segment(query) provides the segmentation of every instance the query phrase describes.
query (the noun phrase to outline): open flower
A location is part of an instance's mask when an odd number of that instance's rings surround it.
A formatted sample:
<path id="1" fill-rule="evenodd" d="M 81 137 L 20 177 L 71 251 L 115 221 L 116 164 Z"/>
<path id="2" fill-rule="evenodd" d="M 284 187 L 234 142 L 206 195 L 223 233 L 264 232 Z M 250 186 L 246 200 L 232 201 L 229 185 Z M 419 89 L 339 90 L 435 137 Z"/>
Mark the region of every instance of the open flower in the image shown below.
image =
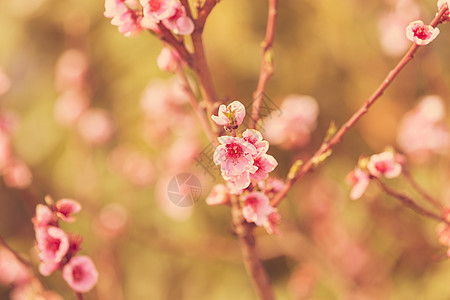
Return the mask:
<path id="1" fill-rule="evenodd" d="M 111 24 L 117 26 L 120 33 L 127 37 L 134 35 L 140 32 L 141 28 L 140 23 L 142 18 L 139 13 L 133 10 L 128 7 L 124 0 L 105 0 L 105 9 L 104 16 L 108 18 L 112 18 Z"/>
<path id="2" fill-rule="evenodd" d="M 263 139 L 262 134 L 258 131 L 254 129 L 248 129 L 243 132 L 242 136 L 244 140 L 254 145 L 257 150 L 257 152 L 256 156 L 259 156 L 266 153 L 268 150 L 269 146 L 269 142 L 264 140 Z"/>
<path id="3" fill-rule="evenodd" d="M 186 15 L 186 11 L 184 6 L 182 6 L 179 2 L 175 2 L 174 7 L 175 11 L 173 15 L 163 20 L 162 21 L 165 27 L 171 30 L 176 34 L 187 35 L 192 33 L 194 29 L 194 24 L 192 20 Z"/>
<path id="4" fill-rule="evenodd" d="M 357 167 L 347 175 L 347 181 L 350 186 L 351 186 L 350 199 L 355 200 L 360 198 L 363 194 L 367 188 L 368 185 L 370 181 L 369 175 L 358 167 Z"/>
<path id="5" fill-rule="evenodd" d="M 40 252 L 38 257 L 44 262 L 52 262 L 56 263 L 61 261 L 66 254 L 69 248 L 69 241 L 67 236 L 65 232 L 59 228 L 54 226 L 51 226 L 43 228 L 36 228 L 36 237 L 38 248 Z"/>
<path id="6" fill-rule="evenodd" d="M 439 33 L 440 32 L 438 28 L 435 28 L 429 25 L 425 25 L 422 21 L 419 20 L 411 22 L 407 27 L 406 30 L 406 34 L 407 38 L 418 45 L 426 45 L 428 44 L 436 38 Z"/>
<path id="7" fill-rule="evenodd" d="M 222 175 L 227 176 L 236 176 L 240 175 L 244 172 L 252 170 L 256 170 L 253 165 L 254 162 L 253 157 L 257 153 L 255 147 L 251 144 L 247 142 L 243 139 L 238 137 L 223 136 L 218 138 L 218 139 L 221 144 L 216 149 L 214 153 L 214 163 L 221 166 Z"/>
<path id="8" fill-rule="evenodd" d="M 92 260 L 87 256 L 76 256 L 71 259 L 63 268 L 62 272 L 64 280 L 66 281 L 73 290 L 79 293 L 83 293 L 87 292 L 92 289 L 97 282 L 98 278 L 98 273 Z"/>
<path id="9" fill-rule="evenodd" d="M 258 182 L 263 180 L 267 178 L 269 173 L 274 170 L 278 163 L 273 156 L 266 154 L 262 155 L 254 158 L 254 164 L 257 168 L 256 172 L 250 175 L 251 179 L 252 179 Z"/>
<path id="10" fill-rule="evenodd" d="M 245 116 L 245 107 L 240 101 L 235 101 L 227 106 L 223 105 L 223 104 L 219 106 L 218 116 L 210 116 L 216 124 L 221 126 L 225 126 L 226 128 L 235 129 L 241 124 Z"/>
<path id="11" fill-rule="evenodd" d="M 143 6 L 143 11 L 144 19 L 148 19 L 156 23 L 160 21 L 171 17 L 175 14 L 177 1 L 173 0 L 140 0 L 140 4 Z"/>
<path id="12" fill-rule="evenodd" d="M 382 175 L 387 178 L 393 178 L 399 176 L 402 170 L 401 164 L 397 162 L 394 153 L 390 151 L 386 151 L 379 154 L 372 155 L 369 160 L 367 167 L 371 175 L 378 177 Z"/>
<path id="13" fill-rule="evenodd" d="M 267 196 L 260 192 L 252 192 L 243 197 L 244 202 L 244 206 L 242 210 L 243 215 L 247 222 L 254 222 L 258 226 L 266 226 L 270 223 L 269 219 L 269 215 L 270 215 L 277 210 L 269 204 L 269 200 Z"/>
<path id="14" fill-rule="evenodd" d="M 62 199 L 57 201 L 55 205 L 56 209 L 56 215 L 61 219 L 66 222 L 71 222 L 75 221 L 75 217 L 71 215 L 77 213 L 81 210 L 81 206 L 77 201 L 70 199 Z"/>

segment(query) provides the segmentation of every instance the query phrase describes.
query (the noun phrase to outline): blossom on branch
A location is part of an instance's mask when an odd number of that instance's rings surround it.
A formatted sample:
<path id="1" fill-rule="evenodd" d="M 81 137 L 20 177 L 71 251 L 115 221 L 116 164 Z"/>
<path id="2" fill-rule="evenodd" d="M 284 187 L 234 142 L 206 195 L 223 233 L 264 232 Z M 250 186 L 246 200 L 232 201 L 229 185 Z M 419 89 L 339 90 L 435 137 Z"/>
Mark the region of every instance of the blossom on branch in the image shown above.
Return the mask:
<path id="1" fill-rule="evenodd" d="M 242 123 L 246 113 L 244 105 L 240 101 L 235 101 L 230 104 L 226 106 L 222 104 L 219 106 L 218 115 L 216 116 L 211 116 L 212 120 L 218 125 L 226 127 L 228 129 L 235 129 Z"/>
<path id="2" fill-rule="evenodd" d="M 142 17 L 139 11 L 135 10 L 129 8 L 127 4 L 124 0 L 105 0 L 105 9 L 104 16 L 108 18 L 112 18 L 111 24 L 117 26 L 120 33 L 127 37 L 135 35 L 142 30 L 140 24 Z M 137 4 L 134 0 L 132 4 Z"/>
<path id="3" fill-rule="evenodd" d="M 355 168 L 355 169 L 348 174 L 346 179 L 347 183 L 351 186 L 350 199 L 355 200 L 360 198 L 363 194 L 367 188 L 370 181 L 370 179 L 369 175 L 358 167 Z"/>
<path id="4" fill-rule="evenodd" d="M 393 178 L 399 176 L 402 170 L 402 166 L 397 160 L 394 153 L 391 151 L 386 151 L 379 154 L 372 155 L 369 160 L 367 164 L 367 168 L 370 174 L 376 177 L 378 177 L 382 175 L 387 178 Z"/>
<path id="5" fill-rule="evenodd" d="M 98 273 L 91 259 L 87 256 L 77 256 L 72 258 L 71 258 L 69 262 L 65 265 L 62 271 L 64 280 L 66 281 L 73 290 L 79 293 L 83 293 L 87 292 L 93 288 L 97 282 L 98 278 Z"/>
<path id="6" fill-rule="evenodd" d="M 419 20 L 411 22 L 407 27 L 406 30 L 406 35 L 409 40 L 416 43 L 418 45 L 426 45 L 428 44 L 436 38 L 439 33 L 440 32 L 438 28 L 435 28 L 429 25 L 425 25 L 422 21 Z"/>

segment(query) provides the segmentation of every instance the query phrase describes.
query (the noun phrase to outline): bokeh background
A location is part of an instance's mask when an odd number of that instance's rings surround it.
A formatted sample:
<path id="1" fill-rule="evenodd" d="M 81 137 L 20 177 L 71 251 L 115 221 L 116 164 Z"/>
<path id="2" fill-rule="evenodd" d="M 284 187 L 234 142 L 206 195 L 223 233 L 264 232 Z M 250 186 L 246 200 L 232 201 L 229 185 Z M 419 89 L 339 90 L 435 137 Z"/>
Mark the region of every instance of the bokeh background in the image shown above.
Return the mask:
<path id="1" fill-rule="evenodd" d="M 75 0 L 0 0 L 0 115 L 13 141 L 14 156 L 30 168 L 33 178 L 31 185 L 21 182 L 21 175 L 0 182 L 0 234 L 12 247 L 37 266 L 38 262 L 31 219 L 36 205 L 49 193 L 54 199 L 74 198 L 84 206 L 75 223 L 64 225 L 64 229 L 82 234 L 84 240 L 82 253 L 92 257 L 100 274 L 98 285 L 85 299 L 254 299 L 255 295 L 242 264 L 238 246 L 230 225 L 230 208 L 222 206 L 211 207 L 204 202 L 213 185 L 222 180 L 210 175 L 196 161 L 210 145 L 172 75 L 158 69 L 155 61 L 163 45 L 147 32 L 126 39 L 103 15 L 103 1 Z M 440 36 L 428 46 L 421 48 L 413 60 L 366 116 L 352 129 L 325 164 L 299 182 L 279 207 L 282 218 L 279 236 L 270 236 L 260 229 L 256 231 L 261 253 L 278 299 L 450 299 L 450 264 L 435 234 L 436 222 L 413 213 L 372 185 L 359 201 L 350 201 L 345 176 L 357 163 L 359 156 L 381 152 L 387 145 L 407 153 L 410 172 L 430 194 L 447 206 L 450 200 L 446 105 L 450 97 L 450 27 L 443 23 Z M 290 94 L 309 95 L 319 104 L 317 121 L 300 145 L 272 145 L 269 152 L 280 162 L 273 175 L 284 178 L 295 159 L 308 158 L 320 144 L 331 121 L 341 124 L 369 97 L 410 45 L 403 33 L 408 22 L 418 19 L 430 22 L 437 11 L 436 1 L 398 0 L 304 0 L 280 0 L 274 50 L 275 72 L 266 91 L 266 101 L 275 104 L 283 115 L 282 101 Z M 264 36 L 267 4 L 260 1 L 222 0 L 207 21 L 204 37 L 207 56 L 218 95 L 225 102 L 237 99 L 249 105 L 257 82 L 260 62 L 260 44 Z M 443 132 L 439 149 L 422 149 L 414 153 L 398 143 L 403 117 L 428 95 L 438 95 L 439 127 Z M 185 208 L 175 207 L 167 198 L 167 184 L 173 176 L 183 172 L 195 174 L 201 182 L 202 193 L 195 205 Z M 46 286 L 66 299 L 76 299 L 59 272 L 43 279 Z M 391 186 L 420 199 L 403 178 L 387 182 Z M 0 285 L 0 299 L 9 299 L 12 286 Z"/>

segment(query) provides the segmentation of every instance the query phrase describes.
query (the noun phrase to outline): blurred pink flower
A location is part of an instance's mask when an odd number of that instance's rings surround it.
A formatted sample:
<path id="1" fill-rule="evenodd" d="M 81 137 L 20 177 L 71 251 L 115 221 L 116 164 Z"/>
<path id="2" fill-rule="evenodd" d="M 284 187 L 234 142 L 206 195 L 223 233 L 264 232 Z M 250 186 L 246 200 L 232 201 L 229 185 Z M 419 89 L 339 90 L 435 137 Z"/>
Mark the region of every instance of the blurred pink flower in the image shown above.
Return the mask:
<path id="1" fill-rule="evenodd" d="M 110 157 L 110 162 L 111 166 L 115 172 L 124 177 L 128 180 L 133 184 L 140 186 L 144 186 L 148 185 L 153 181 L 155 172 L 153 164 L 151 160 L 145 154 L 138 151 L 128 146 L 118 146 L 111 152 Z"/>
<path id="2" fill-rule="evenodd" d="M 182 6 L 179 2 L 175 2 L 175 11 L 173 15 L 169 17 L 161 20 L 165 27 L 171 30 L 176 34 L 185 35 L 191 34 L 194 29 L 194 24 L 192 20 L 186 15 L 186 11 L 184 6 Z"/>
<path id="3" fill-rule="evenodd" d="M 96 284 L 98 280 L 98 273 L 92 260 L 87 256 L 76 256 L 71 258 L 69 262 L 64 266 L 62 272 L 64 280 L 66 281 L 73 290 L 79 293 L 83 293 L 87 292 L 93 288 Z"/>
<path id="4" fill-rule="evenodd" d="M 226 186 L 222 184 L 217 184 L 215 185 L 214 185 L 209 195 L 206 199 L 206 203 L 209 205 L 213 206 L 218 205 L 224 205 L 229 203 L 230 202 L 228 194 L 229 192 Z"/>
<path id="5" fill-rule="evenodd" d="M 114 238 L 119 236 L 125 229 L 128 222 L 129 216 L 127 211 L 124 206 L 118 203 L 110 203 L 103 207 L 100 212 L 98 216 L 96 224 L 96 228 L 101 235 L 106 238 Z"/>
<path id="6" fill-rule="evenodd" d="M 44 276 L 49 276 L 59 268 L 61 262 L 47 261 L 42 261 L 39 265 L 38 269 L 39 269 L 40 274 Z"/>
<path id="7" fill-rule="evenodd" d="M 72 89 L 64 92 L 60 95 L 56 101 L 54 109 L 54 116 L 56 121 L 61 125 L 69 127 L 73 126 L 83 113 L 88 109 L 90 102 L 89 98 L 83 91 L 76 89 Z"/>
<path id="8" fill-rule="evenodd" d="M 256 170 L 252 163 L 254 163 L 253 156 L 257 154 L 256 149 L 252 144 L 247 142 L 243 139 L 238 137 L 223 136 L 218 138 L 220 145 L 216 149 L 214 153 L 214 163 L 221 166 L 222 175 L 229 176 L 238 176 L 245 172 L 252 170 Z"/>
<path id="9" fill-rule="evenodd" d="M 425 25 L 422 21 L 418 20 L 410 23 L 406 28 L 406 34 L 407 38 L 418 45 L 426 45 L 428 44 L 436 38 L 439 33 L 440 32 L 438 28 L 433 28 L 433 27 L 429 25 Z"/>
<path id="10" fill-rule="evenodd" d="M 5 169 L 9 164 L 12 158 L 12 151 L 10 137 L 7 133 L 7 132 L 1 129 L 0 130 L 0 174 L 4 173 Z"/>
<path id="11" fill-rule="evenodd" d="M 55 206 L 56 214 L 59 218 L 66 222 L 75 222 L 75 217 L 71 215 L 74 214 L 78 213 L 81 209 L 81 205 L 77 201 L 70 199 L 61 199 L 56 202 Z"/>
<path id="12" fill-rule="evenodd" d="M 69 248 L 69 241 L 67 236 L 64 231 L 57 227 L 53 226 L 41 228 L 36 228 L 36 238 L 39 251 L 39 258 L 44 262 L 52 262 L 56 263 L 61 261 L 66 254 Z"/>
<path id="13" fill-rule="evenodd" d="M 386 151 L 379 154 L 376 154 L 371 156 L 367 165 L 367 170 L 368 168 L 370 174 L 377 177 L 381 175 L 385 176 L 387 178 L 393 178 L 399 176 L 402 170 L 401 164 L 397 162 L 394 153 L 390 151 Z"/>
<path id="14" fill-rule="evenodd" d="M 175 72 L 178 66 L 182 64 L 182 60 L 177 51 L 168 47 L 163 47 L 160 53 L 157 58 L 157 64 L 159 68 L 163 71 L 169 72 L 171 73 Z"/>
<path id="15" fill-rule="evenodd" d="M 64 51 L 58 59 L 55 68 L 55 83 L 57 90 L 61 92 L 69 90 L 82 90 L 86 77 L 88 71 L 89 63 L 88 59 L 85 53 L 77 49 L 70 49 L 65 51 Z"/>
<path id="16" fill-rule="evenodd" d="M 276 208 L 274 208 L 274 212 L 273 210 L 267 217 L 267 220 L 263 225 L 267 232 L 267 233 L 272 234 L 279 234 L 278 226 L 281 221 L 281 217 L 278 212 Z"/>
<path id="17" fill-rule="evenodd" d="M 316 120 L 318 115 L 319 109 L 318 105 L 315 99 L 309 96 L 299 95 L 294 94 L 286 97 L 281 106 L 280 111 L 275 111 L 264 120 L 264 135 L 271 144 L 278 145 L 281 147 L 290 149 L 302 147 L 309 143 L 311 133 L 316 127 Z"/>
<path id="18" fill-rule="evenodd" d="M 227 181 L 229 190 L 230 189 L 230 194 L 239 194 L 241 193 L 243 189 L 247 188 L 250 184 L 251 183 L 250 172 L 255 172 L 256 170 L 256 166 L 248 171 L 245 171 L 237 175 L 233 175 L 229 176 L 223 173 L 222 174 L 223 178 Z"/>
<path id="19" fill-rule="evenodd" d="M 0 285 L 21 285 L 27 282 L 30 278 L 30 273 L 26 266 L 19 261 L 17 259 L 13 253 L 4 247 L 0 247 Z"/>
<path id="20" fill-rule="evenodd" d="M 277 210 L 269 204 L 269 198 L 264 194 L 260 192 L 251 192 L 243 197 L 244 205 L 242 212 L 245 219 L 248 223 L 254 222 L 258 226 L 268 226 L 269 222 L 269 215 L 270 215 Z"/>
<path id="21" fill-rule="evenodd" d="M 351 186 L 350 199 L 355 200 L 360 198 L 363 194 L 367 188 L 370 181 L 369 175 L 358 167 L 357 167 L 347 175 L 347 181 L 350 186 Z"/>
<path id="22" fill-rule="evenodd" d="M 265 194 L 270 196 L 276 194 L 281 191 L 284 187 L 284 181 L 280 179 L 271 177 L 270 177 L 265 181 L 260 181 L 257 183 L 260 189 L 263 190 Z"/>
<path id="23" fill-rule="evenodd" d="M 212 120 L 218 125 L 227 127 L 228 128 L 235 129 L 242 123 L 246 113 L 244 105 L 240 101 L 235 101 L 226 106 L 223 104 L 219 106 L 218 115 L 216 116 L 211 116 Z"/>
<path id="24" fill-rule="evenodd" d="M 42 228 L 56 225 L 56 222 L 53 213 L 48 206 L 41 204 L 37 204 L 36 209 L 35 215 L 32 220 L 35 230 L 38 228 Z"/>
<path id="25" fill-rule="evenodd" d="M 266 179 L 267 178 L 269 173 L 274 170 L 278 163 L 273 156 L 267 154 L 263 154 L 263 155 L 255 157 L 254 160 L 254 164 L 257 168 L 256 172 L 252 173 L 250 176 L 251 179 L 256 181 L 258 182 Z"/>
<path id="26" fill-rule="evenodd" d="M 11 161 L 5 169 L 5 174 L 4 172 L 3 178 L 5 185 L 11 188 L 24 189 L 28 187 L 31 183 L 33 179 L 31 171 L 27 165 L 23 162 L 16 159 Z"/>
<path id="27" fill-rule="evenodd" d="M 445 112 L 443 101 L 439 96 L 430 95 L 423 98 L 414 109 L 406 113 L 399 124 L 397 136 L 397 141 L 402 151 L 415 161 L 427 161 L 432 154 L 441 154 L 447 152 L 450 144 L 450 137 L 448 127 L 444 122 Z"/>
<path id="28" fill-rule="evenodd" d="M 84 140 L 91 144 L 96 146 L 105 144 L 111 139 L 113 135 L 115 130 L 115 126 L 114 121 L 111 115 L 108 111 L 101 109 L 89 109 L 81 115 L 79 119 L 77 124 L 77 128 L 80 134 Z"/>

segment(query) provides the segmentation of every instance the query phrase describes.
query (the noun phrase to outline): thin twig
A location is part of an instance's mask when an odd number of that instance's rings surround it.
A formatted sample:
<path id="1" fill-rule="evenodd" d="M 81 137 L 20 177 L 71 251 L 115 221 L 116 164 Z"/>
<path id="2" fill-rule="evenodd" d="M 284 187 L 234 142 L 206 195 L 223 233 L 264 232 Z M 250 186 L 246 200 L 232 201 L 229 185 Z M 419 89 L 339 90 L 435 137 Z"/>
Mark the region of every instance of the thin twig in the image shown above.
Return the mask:
<path id="1" fill-rule="evenodd" d="M 207 118 L 205 112 L 198 106 L 197 99 L 192 89 L 180 64 L 177 64 L 177 74 L 181 80 L 184 89 L 187 93 L 190 103 L 195 113 L 199 119 L 206 134 L 207 134 L 209 141 L 217 145 L 218 145 L 218 141 L 216 137 L 217 137 L 212 130 L 211 125 Z"/>
<path id="2" fill-rule="evenodd" d="M 256 128 L 257 123 L 260 117 L 260 110 L 264 95 L 267 83 L 273 73 L 273 58 L 272 47 L 274 39 L 278 0 L 268 0 L 268 15 L 267 20 L 266 33 L 265 38 L 261 45 L 262 47 L 262 58 L 259 78 L 258 82 L 257 87 L 253 95 L 252 116 L 253 124 L 253 128 Z"/>
<path id="3" fill-rule="evenodd" d="M 193 66 L 193 59 L 192 54 L 188 52 L 185 46 L 183 41 L 178 40 L 172 33 L 171 31 L 166 28 L 163 24 L 159 23 L 158 22 L 158 27 L 161 33 L 157 35 L 160 39 L 173 47 L 187 64 L 192 68 Z"/>
<path id="4" fill-rule="evenodd" d="M 375 177 L 374 179 L 385 193 L 395 198 L 401 202 L 402 204 L 411 209 L 417 213 L 426 217 L 432 218 L 432 219 L 443 222 L 447 222 L 444 217 L 441 216 L 420 206 L 412 199 L 408 196 L 393 190 L 386 186 L 382 181 Z"/>
<path id="5" fill-rule="evenodd" d="M 324 141 L 316 152 L 308 161 L 304 163 L 295 177 L 291 179 L 288 179 L 284 187 L 271 201 L 271 205 L 275 206 L 278 205 L 292 187 L 294 183 L 316 167 L 316 163 L 321 156 L 330 151 L 333 147 L 341 142 L 344 136 L 369 109 L 376 100 L 379 99 L 386 89 L 406 65 L 410 61 L 413 59 L 414 55 L 420 46 L 414 43 L 396 66 L 388 74 L 384 80 L 377 89 L 358 111 L 353 114 L 348 121 L 344 123 L 332 138 Z M 434 27 L 438 24 L 441 18 L 447 9 L 446 7 L 443 7 L 432 21 L 430 25 Z"/>
<path id="6" fill-rule="evenodd" d="M 195 21 L 195 27 L 203 31 L 204 26 L 207 18 L 216 4 L 220 2 L 220 0 L 206 0 L 204 4 L 198 10 L 198 15 L 196 20 Z"/>
<path id="7" fill-rule="evenodd" d="M 247 223 L 243 217 L 238 196 L 236 195 L 231 195 L 232 217 L 232 221 L 236 232 L 243 257 L 244 264 L 249 275 L 253 286 L 260 300 L 274 300 L 275 298 L 272 288 L 269 281 L 267 273 L 259 257 L 256 247 L 256 242 L 253 231 L 254 225 Z"/>
<path id="8" fill-rule="evenodd" d="M 443 205 L 437 201 L 437 200 L 432 197 L 416 182 L 407 169 L 403 168 L 403 169 L 402 173 L 406 179 L 417 192 L 426 200 L 436 208 L 441 211 L 444 209 Z"/>
<path id="9" fill-rule="evenodd" d="M 76 292 L 77 299 L 79 300 L 83 300 L 83 296 L 82 293 Z"/>

